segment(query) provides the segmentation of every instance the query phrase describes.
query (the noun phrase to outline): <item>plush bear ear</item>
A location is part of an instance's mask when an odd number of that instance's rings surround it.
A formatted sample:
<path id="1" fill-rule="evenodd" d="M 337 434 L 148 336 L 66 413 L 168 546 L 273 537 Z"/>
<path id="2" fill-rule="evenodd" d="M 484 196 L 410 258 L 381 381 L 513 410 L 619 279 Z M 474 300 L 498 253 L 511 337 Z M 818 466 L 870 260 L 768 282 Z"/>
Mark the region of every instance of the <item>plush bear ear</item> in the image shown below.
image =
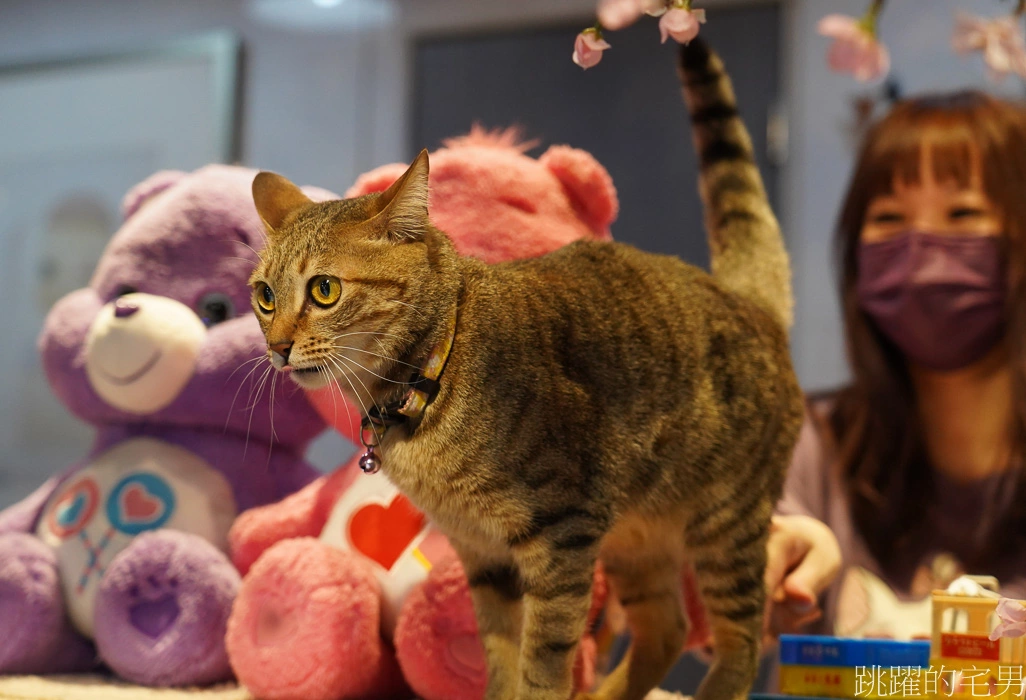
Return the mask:
<path id="1" fill-rule="evenodd" d="M 609 227 L 617 217 L 619 205 L 616 191 L 608 171 L 589 153 L 579 149 L 557 145 L 549 148 L 539 159 L 561 182 L 575 210 L 584 222 L 601 238 L 609 237 Z"/>
<path id="2" fill-rule="evenodd" d="M 401 177 L 409 166 L 401 163 L 394 163 L 381 166 L 358 177 L 353 186 L 349 188 L 345 194 L 345 198 L 354 198 L 370 194 L 384 192 Z"/>
<path id="3" fill-rule="evenodd" d="M 137 212 L 148 200 L 164 191 L 182 179 L 187 173 L 176 170 L 162 170 L 152 175 L 130 189 L 123 199 L 121 205 L 123 219 L 127 220 Z"/>

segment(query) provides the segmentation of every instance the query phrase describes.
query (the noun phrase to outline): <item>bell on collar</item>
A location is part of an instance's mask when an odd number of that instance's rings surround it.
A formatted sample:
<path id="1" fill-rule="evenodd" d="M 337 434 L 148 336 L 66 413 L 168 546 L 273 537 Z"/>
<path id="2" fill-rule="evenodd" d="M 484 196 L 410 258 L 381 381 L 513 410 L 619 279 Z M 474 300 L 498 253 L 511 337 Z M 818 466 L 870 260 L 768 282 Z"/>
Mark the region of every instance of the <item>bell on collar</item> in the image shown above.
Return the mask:
<path id="1" fill-rule="evenodd" d="M 374 453 L 373 449 L 369 449 L 359 458 L 359 466 L 362 471 L 367 474 L 373 474 L 379 471 L 381 464 L 380 458 Z"/>

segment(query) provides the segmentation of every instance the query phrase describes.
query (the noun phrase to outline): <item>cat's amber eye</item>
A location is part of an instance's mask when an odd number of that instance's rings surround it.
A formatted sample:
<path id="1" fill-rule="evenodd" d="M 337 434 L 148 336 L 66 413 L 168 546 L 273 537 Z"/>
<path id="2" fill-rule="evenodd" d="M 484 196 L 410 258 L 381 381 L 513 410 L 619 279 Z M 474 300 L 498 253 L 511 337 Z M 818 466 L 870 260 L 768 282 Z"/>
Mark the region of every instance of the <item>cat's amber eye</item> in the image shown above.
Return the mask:
<path id="1" fill-rule="evenodd" d="M 322 307 L 328 307 L 336 303 L 340 297 L 341 293 L 341 283 L 339 279 L 335 277 L 322 275 L 312 279 L 310 285 L 310 297 L 316 304 Z"/>
<path id="2" fill-rule="evenodd" d="M 275 308 L 275 299 L 274 294 L 270 287 L 265 282 L 258 282 L 254 291 L 255 298 L 260 309 L 265 313 L 272 313 Z"/>

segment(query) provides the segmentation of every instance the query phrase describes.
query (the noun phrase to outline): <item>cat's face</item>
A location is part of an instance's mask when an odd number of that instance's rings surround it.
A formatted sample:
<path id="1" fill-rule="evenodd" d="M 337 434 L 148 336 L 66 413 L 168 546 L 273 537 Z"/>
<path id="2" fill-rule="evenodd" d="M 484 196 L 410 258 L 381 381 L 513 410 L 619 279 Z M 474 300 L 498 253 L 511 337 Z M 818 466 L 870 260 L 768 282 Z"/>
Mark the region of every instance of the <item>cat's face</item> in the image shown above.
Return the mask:
<path id="1" fill-rule="evenodd" d="M 374 386 L 410 342 L 415 321 L 418 280 L 428 274 L 429 259 L 422 237 L 427 223 L 426 199 L 427 159 L 423 154 L 397 183 L 386 192 L 348 200 L 315 203 L 306 198 L 291 182 L 271 173 L 260 173 L 253 183 L 254 201 L 269 233 L 269 242 L 251 279 L 253 308 L 266 338 L 269 357 L 276 368 L 285 371 L 304 389 L 317 390 L 331 383 L 366 407 Z"/>

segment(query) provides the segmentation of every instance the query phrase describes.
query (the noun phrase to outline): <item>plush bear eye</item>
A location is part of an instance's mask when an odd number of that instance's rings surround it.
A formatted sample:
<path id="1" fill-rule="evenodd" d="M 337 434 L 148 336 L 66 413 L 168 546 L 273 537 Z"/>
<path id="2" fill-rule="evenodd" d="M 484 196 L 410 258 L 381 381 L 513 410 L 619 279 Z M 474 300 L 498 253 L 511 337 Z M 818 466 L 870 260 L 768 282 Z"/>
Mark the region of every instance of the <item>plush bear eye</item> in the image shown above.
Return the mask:
<path id="1" fill-rule="evenodd" d="M 275 308 L 275 297 L 273 292 L 269 286 L 263 282 L 258 282 L 255 288 L 254 293 L 257 304 L 261 311 L 265 313 L 272 313 Z"/>
<path id="2" fill-rule="evenodd" d="M 231 299 L 225 294 L 216 292 L 207 294 L 200 300 L 197 310 L 199 316 L 206 326 L 210 327 L 234 317 L 234 305 Z"/>
<path id="3" fill-rule="evenodd" d="M 324 307 L 329 307 L 338 301 L 341 293 L 341 283 L 339 279 L 335 277 L 321 275 L 312 279 L 310 285 L 310 295 L 313 301 L 318 305 Z"/>

